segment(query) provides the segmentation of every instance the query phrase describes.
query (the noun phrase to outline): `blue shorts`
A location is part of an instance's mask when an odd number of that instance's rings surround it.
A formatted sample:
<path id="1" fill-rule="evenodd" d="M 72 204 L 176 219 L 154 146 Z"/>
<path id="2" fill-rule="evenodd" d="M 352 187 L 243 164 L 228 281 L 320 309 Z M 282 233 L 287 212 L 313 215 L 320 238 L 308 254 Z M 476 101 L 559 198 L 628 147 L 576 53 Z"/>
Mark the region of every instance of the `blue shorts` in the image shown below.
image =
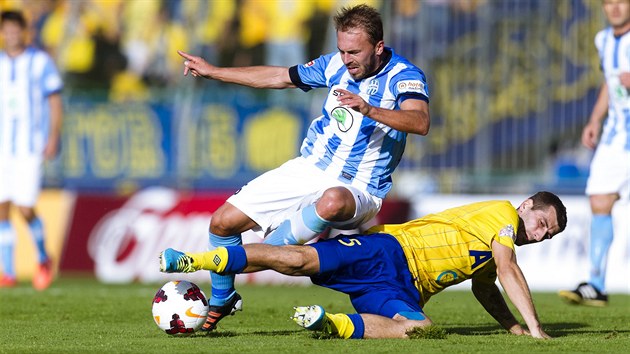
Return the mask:
<path id="1" fill-rule="evenodd" d="M 344 235 L 331 239 L 318 242 L 310 245 L 317 250 L 320 263 L 320 273 L 311 277 L 312 283 L 348 294 L 355 309 L 359 313 L 366 313 L 375 314 L 391 318 L 399 312 L 422 312 L 420 305 L 420 295 L 413 281 L 413 277 L 408 268 L 407 261 L 400 244 L 393 236 L 386 234 L 373 234 L 369 235 Z"/>

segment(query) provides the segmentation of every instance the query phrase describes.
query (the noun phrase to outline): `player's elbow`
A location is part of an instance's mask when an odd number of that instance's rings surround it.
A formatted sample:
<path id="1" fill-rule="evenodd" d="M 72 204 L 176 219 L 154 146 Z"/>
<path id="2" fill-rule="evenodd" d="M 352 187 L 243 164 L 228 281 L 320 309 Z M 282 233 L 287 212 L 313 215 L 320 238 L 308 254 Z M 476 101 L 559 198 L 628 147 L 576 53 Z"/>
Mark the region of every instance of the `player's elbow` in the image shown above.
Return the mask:
<path id="1" fill-rule="evenodd" d="M 430 120 L 429 113 L 424 111 L 420 111 L 419 116 L 420 116 L 413 132 L 415 134 L 421 135 L 424 136 L 428 134 L 430 129 Z"/>
<path id="2" fill-rule="evenodd" d="M 430 127 L 430 123 L 428 120 L 427 122 L 420 125 L 417 133 L 415 133 L 419 135 L 426 136 L 429 132 Z"/>

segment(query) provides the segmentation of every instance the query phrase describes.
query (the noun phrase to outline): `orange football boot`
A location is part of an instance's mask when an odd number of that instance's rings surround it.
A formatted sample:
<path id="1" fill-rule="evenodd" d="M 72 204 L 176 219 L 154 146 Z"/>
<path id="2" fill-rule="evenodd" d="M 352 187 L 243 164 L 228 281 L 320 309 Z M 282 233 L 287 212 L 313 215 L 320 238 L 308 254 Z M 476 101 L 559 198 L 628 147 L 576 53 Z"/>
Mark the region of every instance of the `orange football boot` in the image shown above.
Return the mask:
<path id="1" fill-rule="evenodd" d="M 52 263 L 50 259 L 43 263 L 39 264 L 37 271 L 32 280 L 32 284 L 35 289 L 40 291 L 44 290 L 49 287 L 53 280 L 53 276 Z"/>

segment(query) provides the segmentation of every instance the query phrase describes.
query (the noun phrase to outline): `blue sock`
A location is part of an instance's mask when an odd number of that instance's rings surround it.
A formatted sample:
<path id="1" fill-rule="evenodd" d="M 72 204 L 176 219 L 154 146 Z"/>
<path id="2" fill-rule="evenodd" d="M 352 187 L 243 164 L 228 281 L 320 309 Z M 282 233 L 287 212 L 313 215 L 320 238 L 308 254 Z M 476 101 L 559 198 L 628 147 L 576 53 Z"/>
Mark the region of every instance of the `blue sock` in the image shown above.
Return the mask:
<path id="1" fill-rule="evenodd" d="M 14 254 L 15 234 L 11 225 L 9 221 L 2 221 L 0 224 L 0 256 L 2 259 L 3 272 L 5 276 L 15 277 L 14 262 Z"/>
<path id="2" fill-rule="evenodd" d="M 364 335 L 365 328 L 364 326 L 364 322 L 360 314 L 354 313 L 356 314 L 349 314 L 347 315 L 350 319 L 354 326 L 354 331 L 351 336 L 350 338 L 355 339 L 362 339 Z"/>
<path id="3" fill-rule="evenodd" d="M 235 274 L 239 274 L 244 270 L 247 265 L 247 259 L 245 249 L 241 246 L 227 246 L 226 249 L 228 253 L 228 261 L 224 273 Z"/>
<path id="4" fill-rule="evenodd" d="M 281 223 L 279 227 L 275 230 L 263 240 L 263 243 L 276 246 L 289 245 L 296 245 L 297 241 L 294 236 L 291 229 L 291 223 L 289 218 Z"/>
<path id="5" fill-rule="evenodd" d="M 324 231 L 330 224 L 330 222 L 322 218 L 317 214 L 315 204 L 311 204 L 292 215 L 290 218 L 281 223 L 277 229 L 264 240 L 264 244 L 277 245 L 288 245 L 303 244 L 311 240 L 320 233 Z"/>
<path id="6" fill-rule="evenodd" d="M 28 225 L 30 231 L 38 252 L 39 260 L 40 264 L 45 262 L 49 259 L 45 247 L 45 242 L 43 226 L 41 219 L 35 217 Z"/>
<path id="7" fill-rule="evenodd" d="M 605 292 L 605 283 L 607 255 L 613 240 L 613 222 L 611 214 L 594 214 L 591 223 L 590 250 L 590 256 L 591 270 L 589 283 L 599 290 L 601 292 Z"/>
<path id="8" fill-rule="evenodd" d="M 234 285 L 235 275 L 231 274 L 221 275 L 210 271 L 212 294 L 210 298 L 209 304 L 213 306 L 222 306 L 236 293 Z M 225 247 L 232 246 L 237 246 L 242 244 L 241 234 L 224 237 L 218 236 L 211 233 L 209 235 L 209 251 L 221 246 Z"/>

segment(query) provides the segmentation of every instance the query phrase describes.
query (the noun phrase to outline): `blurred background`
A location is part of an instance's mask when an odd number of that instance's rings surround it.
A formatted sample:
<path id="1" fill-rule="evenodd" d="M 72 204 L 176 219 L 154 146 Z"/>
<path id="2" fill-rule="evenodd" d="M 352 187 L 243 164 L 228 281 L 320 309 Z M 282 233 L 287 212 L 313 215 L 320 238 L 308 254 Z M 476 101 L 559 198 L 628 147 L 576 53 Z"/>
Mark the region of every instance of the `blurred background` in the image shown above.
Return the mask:
<path id="1" fill-rule="evenodd" d="M 356 1 L 314 0 L 308 1 L 266 0 L 0 0 L 1 8 L 19 7 L 29 14 L 33 43 L 50 51 L 64 75 L 66 108 L 63 154 L 47 171 L 46 186 L 77 190 L 126 192 L 156 184 L 182 189 L 235 188 L 295 155 L 310 120 L 320 114 L 324 92 L 256 90 L 182 76 L 183 68 L 177 49 L 201 56 L 219 66 L 272 65 L 292 66 L 336 50 L 336 36 L 330 17 L 341 6 L 360 2 Z M 428 137 L 411 136 L 398 174 L 411 174 L 417 185 L 395 184 L 398 193 L 408 193 L 408 189 L 435 192 L 472 193 L 495 192 L 530 192 L 549 185 L 571 193 L 582 193 L 590 155 L 580 147 L 579 136 L 591 110 L 601 78 L 593 37 L 605 24 L 598 0 L 401 0 L 366 2 L 381 9 L 384 16 L 386 44 L 426 71 L 431 95 L 432 127 Z"/>
<path id="2" fill-rule="evenodd" d="M 423 69 L 428 78 L 432 121 L 429 136 L 409 136 L 405 155 L 394 177 L 394 187 L 377 222 L 397 222 L 431 212 L 448 199 L 447 208 L 470 200 L 508 198 L 515 203 L 541 189 L 558 192 L 569 205 L 569 234 L 540 259 L 538 252 L 531 263 L 557 262 L 562 279 L 571 287 L 587 275 L 586 265 L 589 219 L 588 201 L 583 194 L 592 152 L 580 145 L 580 135 L 591 111 L 602 78 L 593 38 L 606 25 L 599 0 L 412 0 L 378 1 L 300 0 L 0 0 L 0 10 L 21 9 L 30 19 L 32 43 L 50 52 L 63 74 L 65 110 L 61 156 L 47 165 L 42 206 L 61 271 L 92 271 L 104 281 L 153 281 L 164 276 L 147 265 L 163 247 L 205 248 L 207 224 L 212 211 L 245 182 L 295 156 L 311 119 L 319 115 L 326 90 L 304 93 L 299 90 L 257 90 L 183 76 L 182 60 L 175 51 L 179 49 L 197 55 L 218 66 L 274 65 L 289 66 L 303 63 L 337 49 L 331 17 L 340 7 L 364 2 L 381 10 L 385 22 L 385 43 Z M 610 269 L 630 274 L 628 223 L 622 219 L 616 226 L 619 231 Z M 630 293 L 627 277 L 622 276 L 611 288 Z M 534 282 L 534 287 L 550 288 L 557 284 L 548 279 Z M 27 277 L 31 265 L 24 263 L 17 268 Z M 30 240 L 24 236 L 23 252 L 30 252 Z M 627 215 L 627 206 L 615 213 Z M 571 255 L 572 261 L 555 257 Z"/>

